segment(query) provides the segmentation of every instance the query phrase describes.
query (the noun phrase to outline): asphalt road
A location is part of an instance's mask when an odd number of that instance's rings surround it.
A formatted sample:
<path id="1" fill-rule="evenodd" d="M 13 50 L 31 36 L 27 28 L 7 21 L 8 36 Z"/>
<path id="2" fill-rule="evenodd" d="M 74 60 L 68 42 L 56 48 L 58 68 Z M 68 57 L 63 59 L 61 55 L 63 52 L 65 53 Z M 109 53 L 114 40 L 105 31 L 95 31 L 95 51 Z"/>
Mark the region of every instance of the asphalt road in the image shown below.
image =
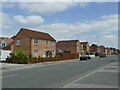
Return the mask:
<path id="1" fill-rule="evenodd" d="M 93 60 L 83 61 L 75 60 L 77 61 L 72 62 L 68 62 L 56 64 L 49 65 L 41 67 L 35 67 L 28 69 L 16 70 L 2 73 L 2 77 L 0 79 L 2 79 L 2 88 L 91 88 L 89 87 L 93 88 L 97 87 L 98 88 L 117 88 L 118 86 L 118 56 L 110 56 L 106 58 L 100 58 L 102 59 L 97 58 Z"/>

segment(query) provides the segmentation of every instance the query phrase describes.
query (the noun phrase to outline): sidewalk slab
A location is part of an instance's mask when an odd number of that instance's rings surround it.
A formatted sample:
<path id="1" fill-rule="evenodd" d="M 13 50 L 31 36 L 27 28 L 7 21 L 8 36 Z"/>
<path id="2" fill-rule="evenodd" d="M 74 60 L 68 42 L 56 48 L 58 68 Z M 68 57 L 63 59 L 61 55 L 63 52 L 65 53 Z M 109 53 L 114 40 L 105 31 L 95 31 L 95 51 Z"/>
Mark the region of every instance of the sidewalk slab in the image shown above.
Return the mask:
<path id="1" fill-rule="evenodd" d="M 44 62 L 32 64 L 18 64 L 4 63 L 0 63 L 0 70 L 3 72 L 14 70 L 26 69 L 30 68 L 39 67 L 50 65 L 53 65 L 63 63 L 72 62 L 80 60 L 78 59 L 73 59 L 69 60 L 66 60 L 58 61 Z"/>

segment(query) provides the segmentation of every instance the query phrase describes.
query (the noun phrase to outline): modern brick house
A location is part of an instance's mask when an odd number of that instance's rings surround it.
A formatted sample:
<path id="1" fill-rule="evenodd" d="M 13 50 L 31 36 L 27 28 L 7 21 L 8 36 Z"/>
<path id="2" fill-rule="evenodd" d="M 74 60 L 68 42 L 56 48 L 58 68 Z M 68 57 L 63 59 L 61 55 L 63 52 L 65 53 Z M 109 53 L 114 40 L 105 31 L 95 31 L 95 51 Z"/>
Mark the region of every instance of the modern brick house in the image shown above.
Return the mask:
<path id="1" fill-rule="evenodd" d="M 93 43 L 90 47 L 90 53 L 93 54 L 98 53 L 98 45 L 94 44 Z"/>
<path id="2" fill-rule="evenodd" d="M 80 42 L 81 51 L 81 55 L 84 54 L 90 54 L 90 47 L 88 42 Z"/>
<path id="3" fill-rule="evenodd" d="M 3 49 L 7 50 L 11 50 L 11 52 L 14 52 L 14 42 L 15 36 L 11 36 L 13 37 L 9 38 L 13 41 L 11 42 Z"/>
<path id="4" fill-rule="evenodd" d="M 0 49 L 5 49 L 12 41 L 13 43 L 13 39 L 6 37 L 0 37 Z M 9 50 L 10 50 L 10 49 L 9 48 Z"/>
<path id="5" fill-rule="evenodd" d="M 113 54 L 113 49 L 114 48 L 110 47 L 110 54 Z"/>
<path id="6" fill-rule="evenodd" d="M 24 28 L 21 28 L 19 32 L 17 34 L 14 40 L 14 53 L 19 52 L 17 51 L 22 51 L 28 55 L 33 55 L 35 57 L 39 57 L 37 56 L 44 57 L 49 57 L 49 56 L 51 53 L 53 57 L 55 56 L 56 52 L 56 41 L 52 36 L 47 33 L 36 31 Z"/>
<path id="7" fill-rule="evenodd" d="M 76 53 L 80 54 L 80 41 L 78 40 L 66 40 L 64 41 L 58 41 L 56 45 L 57 51 L 59 48 L 62 52 L 63 53 Z"/>
<path id="8" fill-rule="evenodd" d="M 110 54 L 110 48 L 106 47 L 105 50 L 105 54 L 108 55 Z"/>
<path id="9" fill-rule="evenodd" d="M 100 47 L 99 45 L 99 52 L 101 53 L 105 53 L 105 46 L 101 45 Z"/>

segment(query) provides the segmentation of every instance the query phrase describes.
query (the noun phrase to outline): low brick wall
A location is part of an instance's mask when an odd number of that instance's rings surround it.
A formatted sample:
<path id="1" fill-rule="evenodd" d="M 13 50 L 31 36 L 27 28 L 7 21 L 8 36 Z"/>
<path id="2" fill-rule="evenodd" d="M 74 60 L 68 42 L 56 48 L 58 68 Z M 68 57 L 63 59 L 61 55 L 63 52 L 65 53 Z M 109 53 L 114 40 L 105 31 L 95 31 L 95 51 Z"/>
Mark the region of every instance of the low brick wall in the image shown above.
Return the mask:
<path id="1" fill-rule="evenodd" d="M 79 58 L 79 54 L 77 53 L 64 53 L 60 56 L 60 60 L 63 60 L 75 59 Z M 59 59 L 55 58 L 57 57 L 53 57 L 51 58 L 41 58 L 41 62 L 56 61 L 59 61 Z"/>
<path id="2" fill-rule="evenodd" d="M 59 61 L 55 58 L 57 57 L 53 57 L 51 58 L 41 58 L 41 60 L 39 61 L 44 62 L 55 61 Z"/>
<path id="3" fill-rule="evenodd" d="M 39 58 L 25 59 L 19 59 L 15 58 L 15 59 L 10 58 L 6 59 L 6 62 L 9 63 L 17 63 L 21 64 L 34 63 L 44 62 L 57 61 L 64 60 L 75 59 L 79 58 L 79 54 L 75 53 L 63 53 L 60 57 L 60 58 L 55 57 L 47 58 Z"/>
<path id="4" fill-rule="evenodd" d="M 76 59 L 79 58 L 79 54 L 77 53 L 63 53 L 61 57 L 62 60 L 72 59 Z"/>

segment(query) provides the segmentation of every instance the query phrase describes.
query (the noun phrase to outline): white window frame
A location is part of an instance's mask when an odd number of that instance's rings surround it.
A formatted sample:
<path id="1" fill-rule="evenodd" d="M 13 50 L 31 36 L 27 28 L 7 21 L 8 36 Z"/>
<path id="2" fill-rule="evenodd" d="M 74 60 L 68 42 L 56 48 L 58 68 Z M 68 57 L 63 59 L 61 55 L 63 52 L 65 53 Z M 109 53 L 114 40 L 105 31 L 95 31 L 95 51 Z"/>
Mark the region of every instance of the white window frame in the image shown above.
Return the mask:
<path id="1" fill-rule="evenodd" d="M 17 46 L 21 45 L 21 40 L 19 39 L 16 40 L 16 44 Z"/>
<path id="2" fill-rule="evenodd" d="M 4 42 L 6 41 L 2 42 L 1 47 L 6 47 L 6 42 Z"/>
<path id="3" fill-rule="evenodd" d="M 52 46 L 55 46 L 55 42 L 52 42 Z"/>
<path id="4" fill-rule="evenodd" d="M 82 44 L 81 46 L 81 50 L 83 50 L 84 49 Z"/>
<path id="5" fill-rule="evenodd" d="M 45 44 L 48 45 L 48 40 L 46 40 Z"/>
<path id="6" fill-rule="evenodd" d="M 52 54 L 52 58 L 54 55 L 54 50 L 52 50 L 51 52 Z"/>
<path id="7" fill-rule="evenodd" d="M 34 40 L 34 44 L 38 44 L 38 39 L 34 39 L 33 42 Z M 37 42 L 36 43 L 36 41 L 37 41 Z"/>
<path id="8" fill-rule="evenodd" d="M 34 50 L 34 57 L 38 57 L 39 53 L 39 51 L 38 50 Z"/>

